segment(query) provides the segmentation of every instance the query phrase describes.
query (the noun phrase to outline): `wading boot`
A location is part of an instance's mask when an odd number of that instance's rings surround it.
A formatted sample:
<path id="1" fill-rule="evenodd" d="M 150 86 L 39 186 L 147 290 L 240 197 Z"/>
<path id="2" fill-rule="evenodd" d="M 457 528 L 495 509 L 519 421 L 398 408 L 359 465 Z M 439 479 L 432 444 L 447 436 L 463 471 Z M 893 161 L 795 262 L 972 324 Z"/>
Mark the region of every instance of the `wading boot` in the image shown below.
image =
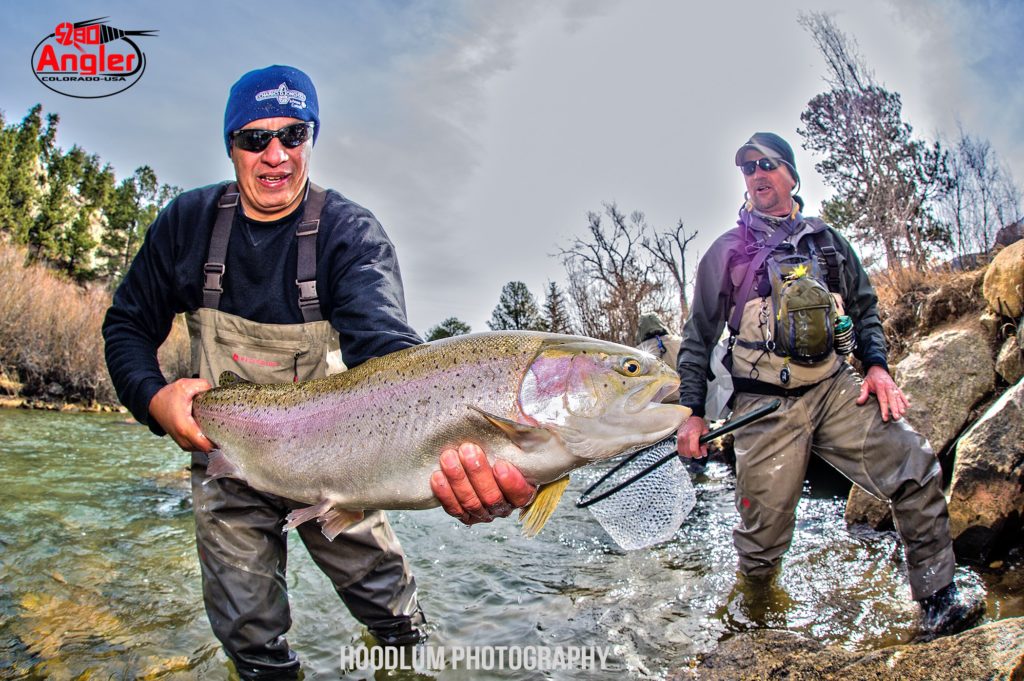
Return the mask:
<path id="1" fill-rule="evenodd" d="M 387 647 L 397 647 L 414 646 L 427 640 L 427 634 L 424 629 L 425 619 L 421 610 L 417 609 L 413 616 L 402 617 L 375 622 L 370 628 L 370 633 L 376 640 L 379 645 Z"/>
<path id="2" fill-rule="evenodd" d="M 954 581 L 932 595 L 920 600 L 922 611 L 921 623 L 917 641 L 929 641 L 938 637 L 962 632 L 977 623 L 986 611 L 983 599 L 975 593 L 961 594 Z"/>

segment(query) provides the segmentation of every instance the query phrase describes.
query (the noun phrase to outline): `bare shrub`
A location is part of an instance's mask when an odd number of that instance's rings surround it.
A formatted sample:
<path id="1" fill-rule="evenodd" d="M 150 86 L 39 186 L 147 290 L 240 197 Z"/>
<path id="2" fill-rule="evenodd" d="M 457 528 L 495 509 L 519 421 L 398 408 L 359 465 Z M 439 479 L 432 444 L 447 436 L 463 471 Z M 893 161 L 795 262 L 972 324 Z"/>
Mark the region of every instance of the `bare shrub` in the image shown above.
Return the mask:
<path id="1" fill-rule="evenodd" d="M 977 312 L 986 308 L 980 285 L 986 269 L 982 268 L 966 272 L 954 272 L 944 268 L 923 271 L 907 268 L 892 268 L 872 274 L 871 278 L 879 300 L 879 311 L 890 352 L 889 363 L 894 363 L 903 357 L 911 344 L 944 323 L 952 321 L 968 313 Z"/>
<path id="2" fill-rule="evenodd" d="M 101 286 L 82 287 L 60 277 L 40 264 L 25 265 L 27 253 L 24 249 L 0 242 L 0 371 L 14 377 L 22 384 L 21 397 L 50 401 L 114 404 L 117 400 L 105 364 L 101 325 L 111 301 L 110 293 Z M 161 357 L 168 362 L 168 373 L 188 372 L 188 340 L 182 324 L 177 324 Z"/>

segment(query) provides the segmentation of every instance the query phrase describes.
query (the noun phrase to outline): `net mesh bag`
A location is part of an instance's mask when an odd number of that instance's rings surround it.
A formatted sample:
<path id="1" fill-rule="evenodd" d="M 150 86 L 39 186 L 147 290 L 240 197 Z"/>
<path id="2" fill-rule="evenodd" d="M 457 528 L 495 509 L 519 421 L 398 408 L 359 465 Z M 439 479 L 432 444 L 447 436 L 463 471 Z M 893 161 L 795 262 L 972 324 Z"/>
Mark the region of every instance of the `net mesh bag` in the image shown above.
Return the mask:
<path id="1" fill-rule="evenodd" d="M 591 504 L 588 508 L 611 538 L 624 550 L 634 550 L 651 546 L 668 540 L 675 534 L 695 505 L 696 495 L 688 472 L 677 455 L 669 461 L 610 495 Z M 676 437 L 671 437 L 636 453 L 633 459 L 601 484 L 595 495 L 631 478 L 676 450 Z"/>

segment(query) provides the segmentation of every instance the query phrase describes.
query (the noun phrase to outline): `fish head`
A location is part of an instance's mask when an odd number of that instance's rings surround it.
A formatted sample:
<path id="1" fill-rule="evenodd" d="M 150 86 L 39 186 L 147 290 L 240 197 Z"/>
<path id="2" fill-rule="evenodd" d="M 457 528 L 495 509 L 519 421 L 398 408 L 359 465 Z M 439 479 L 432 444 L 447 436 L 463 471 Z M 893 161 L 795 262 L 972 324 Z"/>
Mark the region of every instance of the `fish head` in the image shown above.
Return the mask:
<path id="1" fill-rule="evenodd" d="M 660 401 L 678 388 L 680 380 L 675 370 L 645 351 L 595 339 L 567 336 L 554 337 L 543 344 L 524 374 L 519 391 L 519 408 L 530 424 L 551 430 L 560 437 L 572 455 L 580 459 L 599 460 L 649 445 L 671 435 L 690 414 L 690 410 L 677 404 L 665 404 Z"/>

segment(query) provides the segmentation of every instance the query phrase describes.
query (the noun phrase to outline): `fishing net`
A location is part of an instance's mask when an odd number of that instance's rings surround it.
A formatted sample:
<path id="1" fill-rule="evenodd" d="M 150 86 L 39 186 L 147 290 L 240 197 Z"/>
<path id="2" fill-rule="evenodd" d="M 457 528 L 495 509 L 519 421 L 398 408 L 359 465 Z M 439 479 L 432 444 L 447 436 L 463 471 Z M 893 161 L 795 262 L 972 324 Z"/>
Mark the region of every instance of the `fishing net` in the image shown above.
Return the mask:
<path id="1" fill-rule="evenodd" d="M 674 435 L 649 447 L 631 454 L 593 483 L 575 503 L 578 508 L 588 507 L 604 529 L 622 549 L 631 550 L 648 547 L 670 539 L 682 524 L 695 504 L 696 497 L 688 472 L 676 453 L 677 441 Z M 744 415 L 734 415 L 722 426 L 701 436 L 699 442 L 703 444 L 774 412 L 782 404 L 779 398 Z"/>
<path id="2" fill-rule="evenodd" d="M 668 540 L 674 535 L 695 505 L 696 495 L 686 468 L 675 454 L 677 439 L 673 436 L 634 454 L 620 464 L 589 490 L 591 499 L 598 499 L 586 505 L 609 536 L 624 550 L 634 550 L 651 546 Z M 604 498 L 596 498 L 639 474 L 667 457 L 667 461 Z"/>

